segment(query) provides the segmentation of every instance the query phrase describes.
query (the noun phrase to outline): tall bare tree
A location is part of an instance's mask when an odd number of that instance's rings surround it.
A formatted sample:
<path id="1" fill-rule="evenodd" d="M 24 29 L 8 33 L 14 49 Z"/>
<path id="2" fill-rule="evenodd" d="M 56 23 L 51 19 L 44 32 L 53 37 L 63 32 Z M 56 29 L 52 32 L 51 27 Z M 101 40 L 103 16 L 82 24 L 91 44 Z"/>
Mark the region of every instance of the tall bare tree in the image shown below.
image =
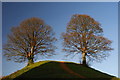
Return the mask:
<path id="1" fill-rule="evenodd" d="M 56 47 L 52 43 L 56 41 L 56 38 L 54 36 L 55 32 L 54 34 L 53 30 L 51 26 L 45 24 L 43 20 L 38 18 L 32 17 L 34 18 L 30 18 L 25 20 L 21 22 L 19 26 L 13 27 L 12 26 L 11 33 L 12 34 L 8 34 L 8 40 L 6 44 L 4 46 L 4 56 L 6 56 L 8 60 L 14 60 L 16 62 L 23 62 L 27 60 L 28 60 L 28 65 L 32 64 L 33 62 L 34 64 L 34 57 L 38 55 L 38 54 L 46 56 L 50 56 L 54 54 L 54 51 Z"/>
<path id="2" fill-rule="evenodd" d="M 112 48 L 110 46 L 112 42 L 106 38 L 104 37 L 103 36 L 103 30 L 100 25 L 100 23 L 99 23 L 89 16 L 87 15 L 74 14 L 76 15 L 73 15 L 70 21 L 67 26 L 66 32 L 64 33 L 62 33 L 63 43 L 64 47 L 63 51 L 67 52 L 68 54 L 66 55 L 75 54 L 81 54 L 82 58 L 82 64 L 85 64 L 86 65 L 87 60 L 89 61 L 93 60 L 91 61 L 98 60 L 96 61 L 100 60 L 99 61 L 108 56 L 108 53 L 107 52 L 112 50 Z"/>

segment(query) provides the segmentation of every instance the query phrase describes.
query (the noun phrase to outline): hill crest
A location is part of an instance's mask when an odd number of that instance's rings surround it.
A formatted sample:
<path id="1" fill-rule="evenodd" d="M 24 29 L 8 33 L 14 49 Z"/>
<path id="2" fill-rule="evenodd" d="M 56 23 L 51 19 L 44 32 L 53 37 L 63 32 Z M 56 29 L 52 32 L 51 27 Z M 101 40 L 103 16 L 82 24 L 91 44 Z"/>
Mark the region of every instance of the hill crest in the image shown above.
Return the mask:
<path id="1" fill-rule="evenodd" d="M 92 68 L 83 66 L 84 65 L 77 64 L 73 62 L 57 61 L 39 61 L 41 62 L 37 62 L 29 66 L 24 67 L 24 68 L 13 73 L 12 74 L 5 77 L 4 76 L 2 80 L 14 80 L 12 79 L 16 80 L 20 78 L 32 78 L 30 79 L 35 78 L 77 78 L 88 79 L 88 78 L 92 80 L 93 80 L 94 77 L 94 80 L 98 79 L 97 80 L 101 79 L 101 80 L 105 79 L 106 80 L 120 80 L 116 78 L 115 77 L 104 73 L 96 70 Z"/>

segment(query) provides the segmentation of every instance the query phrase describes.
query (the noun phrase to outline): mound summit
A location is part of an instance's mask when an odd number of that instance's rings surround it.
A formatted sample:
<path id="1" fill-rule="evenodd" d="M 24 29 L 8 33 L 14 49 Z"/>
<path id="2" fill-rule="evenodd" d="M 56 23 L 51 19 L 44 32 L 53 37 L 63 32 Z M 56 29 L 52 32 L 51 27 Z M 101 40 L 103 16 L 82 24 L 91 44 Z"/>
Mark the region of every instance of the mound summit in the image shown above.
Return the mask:
<path id="1" fill-rule="evenodd" d="M 78 64 L 71 62 L 55 61 L 39 61 L 41 62 L 37 62 L 29 66 L 24 67 L 24 68 L 13 73 L 9 75 L 2 78 L 2 80 L 24 80 L 22 79 L 29 80 L 42 80 L 54 78 L 55 79 L 57 78 L 62 79 L 66 79 L 71 80 L 69 79 L 77 80 L 75 79 L 80 80 L 120 80 L 120 79 L 117 78 L 111 75 L 109 75 L 105 73 L 99 71 L 92 68 L 88 67 Z"/>

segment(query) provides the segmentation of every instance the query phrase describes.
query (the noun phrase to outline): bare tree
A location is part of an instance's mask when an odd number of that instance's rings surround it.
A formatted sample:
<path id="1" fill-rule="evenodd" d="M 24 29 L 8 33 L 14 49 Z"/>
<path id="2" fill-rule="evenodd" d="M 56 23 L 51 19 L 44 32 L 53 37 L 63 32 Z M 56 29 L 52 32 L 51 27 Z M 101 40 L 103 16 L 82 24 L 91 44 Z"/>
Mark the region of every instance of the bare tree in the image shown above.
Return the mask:
<path id="1" fill-rule="evenodd" d="M 54 34 L 52 27 L 48 25 L 46 25 L 42 19 L 37 18 L 33 17 L 34 18 L 30 18 L 25 20 L 21 22 L 19 26 L 13 27 L 12 26 L 11 32 L 12 33 L 8 34 L 8 40 L 6 44 L 5 44 L 3 48 L 4 48 L 4 56 L 6 56 L 8 60 L 14 60 L 16 62 L 23 62 L 27 60 L 28 60 L 28 65 L 32 64 L 33 62 L 34 64 L 34 57 L 38 54 L 46 56 L 46 55 L 49 56 L 53 55 L 54 53 L 55 48 L 57 48 L 53 45 L 53 42 L 57 41 L 56 40 L 56 38 L 54 36 L 55 32 Z"/>
<path id="2" fill-rule="evenodd" d="M 63 43 L 64 47 L 63 51 L 67 52 L 68 54 L 66 55 L 75 54 L 81 54 L 82 58 L 82 64 L 85 64 L 86 65 L 87 60 L 89 61 L 93 60 L 91 61 L 98 60 L 96 61 L 100 60 L 99 61 L 108 56 L 108 53 L 107 52 L 112 50 L 112 48 L 110 46 L 112 42 L 106 38 L 104 37 L 103 36 L 103 30 L 100 26 L 100 23 L 99 23 L 89 16 L 88 15 L 84 15 L 76 14 L 77 15 L 73 15 L 70 21 L 67 26 L 66 32 L 64 33 L 62 33 Z"/>

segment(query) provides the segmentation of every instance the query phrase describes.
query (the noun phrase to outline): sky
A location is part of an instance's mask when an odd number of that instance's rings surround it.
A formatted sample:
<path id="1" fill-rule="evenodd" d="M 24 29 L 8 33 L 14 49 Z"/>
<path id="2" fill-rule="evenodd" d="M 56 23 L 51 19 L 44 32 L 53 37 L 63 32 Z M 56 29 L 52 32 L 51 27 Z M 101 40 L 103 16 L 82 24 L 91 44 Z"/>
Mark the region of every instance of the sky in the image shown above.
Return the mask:
<path id="1" fill-rule="evenodd" d="M 101 27 L 103 28 L 104 32 L 104 37 L 106 37 L 113 42 L 111 46 L 111 47 L 115 49 L 113 50 L 108 58 L 100 63 L 98 63 L 96 62 L 91 65 L 91 67 L 108 74 L 113 75 L 118 77 L 118 3 L 116 2 L 33 2 L 19 2 L 11 3 L 13 2 L 6 3 L 8 2 L 3 2 L 2 5 L 2 44 L 4 45 L 7 41 L 7 35 L 11 33 L 10 32 L 11 27 L 16 26 L 18 26 L 20 23 L 22 21 L 29 18 L 33 17 L 37 17 L 42 19 L 46 22 L 45 23 L 51 26 L 56 34 L 55 37 L 57 37 L 58 41 L 54 44 L 59 48 L 56 51 L 56 55 L 52 57 L 49 58 L 39 57 L 40 58 L 36 61 L 43 60 L 59 60 L 70 61 L 74 62 L 79 63 L 79 55 L 77 55 L 73 58 L 70 57 L 66 58 L 64 56 L 65 53 L 62 50 L 62 40 L 60 39 L 61 33 L 66 31 L 66 26 L 67 24 L 70 20 L 72 15 L 77 14 L 85 14 L 90 16 L 100 23 L 101 23 Z M 5 57 L 3 55 L 2 57 L 2 75 L 5 76 L 10 74 L 18 70 L 19 70 L 25 66 L 26 66 L 27 63 L 16 63 L 12 61 L 7 61 Z"/>

